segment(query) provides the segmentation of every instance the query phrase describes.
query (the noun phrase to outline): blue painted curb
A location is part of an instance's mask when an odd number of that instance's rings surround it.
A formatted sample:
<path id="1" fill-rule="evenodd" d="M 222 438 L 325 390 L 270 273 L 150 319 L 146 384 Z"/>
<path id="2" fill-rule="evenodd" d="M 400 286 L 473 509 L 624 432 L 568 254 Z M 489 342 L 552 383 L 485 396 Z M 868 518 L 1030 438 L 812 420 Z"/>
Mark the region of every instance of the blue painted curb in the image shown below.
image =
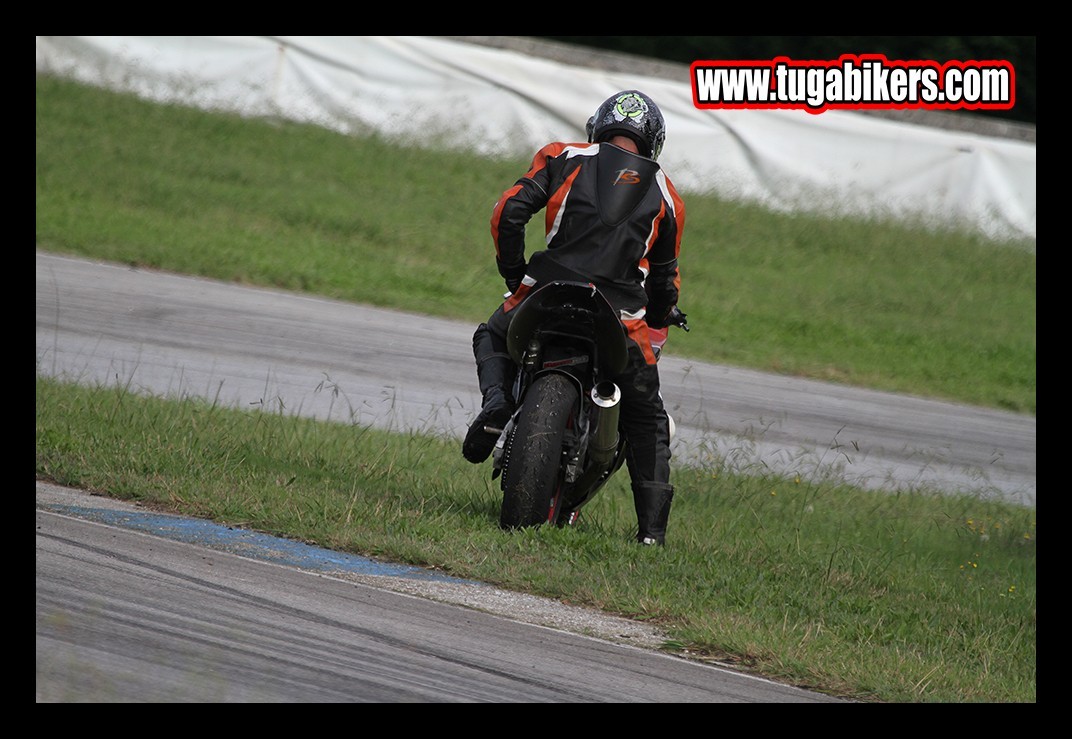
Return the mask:
<path id="1" fill-rule="evenodd" d="M 478 585 L 482 583 L 445 576 L 418 567 L 378 562 L 372 559 L 326 549 L 265 534 L 222 525 L 207 521 L 165 514 L 120 511 L 97 508 L 51 504 L 44 505 L 39 504 L 40 508 L 64 515 L 135 530 L 169 539 L 190 543 L 255 559 L 331 574 L 343 572 L 362 575 L 389 576 L 425 581 Z"/>

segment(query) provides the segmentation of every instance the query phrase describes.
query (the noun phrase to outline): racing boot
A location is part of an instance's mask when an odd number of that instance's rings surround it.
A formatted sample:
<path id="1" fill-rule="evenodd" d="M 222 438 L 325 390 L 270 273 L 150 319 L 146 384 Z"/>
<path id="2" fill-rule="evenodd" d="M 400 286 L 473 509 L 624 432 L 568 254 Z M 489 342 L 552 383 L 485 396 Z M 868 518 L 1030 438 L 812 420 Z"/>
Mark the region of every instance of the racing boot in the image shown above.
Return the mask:
<path id="1" fill-rule="evenodd" d="M 508 354 L 494 351 L 494 343 L 484 323 L 474 335 L 474 353 L 477 363 L 478 384 L 482 395 L 482 409 L 471 424 L 463 442 L 462 453 L 466 460 L 474 464 L 482 463 L 491 455 L 501 430 L 513 414 L 514 410 L 511 387 L 516 373 L 515 364 Z"/>
<path id="2" fill-rule="evenodd" d="M 471 463 L 478 464 L 488 459 L 503 428 L 513 414 L 514 408 L 509 387 L 512 382 L 511 376 L 514 364 L 508 356 L 497 355 L 485 359 L 478 367 L 479 384 L 482 394 L 482 409 L 470 425 L 462 446 L 463 457 Z"/>
<path id="3" fill-rule="evenodd" d="M 651 545 L 664 546 L 667 526 L 674 490 L 673 486 L 667 483 L 645 482 L 632 484 L 634 500 L 638 521 L 637 542 L 643 545 Z"/>

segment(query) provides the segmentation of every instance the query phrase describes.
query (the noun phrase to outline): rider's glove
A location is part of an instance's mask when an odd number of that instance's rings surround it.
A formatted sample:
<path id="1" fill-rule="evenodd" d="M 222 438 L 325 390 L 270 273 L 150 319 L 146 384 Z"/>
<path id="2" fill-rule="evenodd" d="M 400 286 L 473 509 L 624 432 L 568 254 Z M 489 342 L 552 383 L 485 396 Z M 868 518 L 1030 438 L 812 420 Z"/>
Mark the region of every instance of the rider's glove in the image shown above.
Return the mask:
<path id="1" fill-rule="evenodd" d="M 668 325 L 674 325 L 688 332 L 689 328 L 687 324 L 687 314 L 679 310 L 678 306 L 674 306 L 671 310 L 667 321 Z"/>
<path id="2" fill-rule="evenodd" d="M 686 331 L 689 330 L 687 325 L 686 314 L 680 311 L 676 305 L 668 309 L 657 309 L 646 313 L 645 319 L 649 327 L 653 329 L 664 329 L 671 325 L 679 327 Z"/>
<path id="3" fill-rule="evenodd" d="M 524 260 L 512 265 L 505 265 L 497 260 L 498 271 L 503 278 L 507 288 L 511 293 L 516 292 L 521 285 L 527 269 L 527 265 Z"/>

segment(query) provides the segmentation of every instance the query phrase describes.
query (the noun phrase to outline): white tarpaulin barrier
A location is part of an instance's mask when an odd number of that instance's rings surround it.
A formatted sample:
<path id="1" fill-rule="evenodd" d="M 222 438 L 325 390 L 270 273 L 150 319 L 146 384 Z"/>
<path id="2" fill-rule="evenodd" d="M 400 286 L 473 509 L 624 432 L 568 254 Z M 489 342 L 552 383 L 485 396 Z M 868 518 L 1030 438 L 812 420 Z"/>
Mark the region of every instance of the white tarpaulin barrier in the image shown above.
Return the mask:
<path id="1" fill-rule="evenodd" d="M 150 98 L 254 116 L 278 116 L 358 135 L 372 131 L 438 146 L 469 149 L 485 155 L 529 157 L 550 140 L 584 140 L 584 123 L 602 100 L 621 89 L 640 88 L 658 103 L 667 121 L 667 144 L 660 160 L 682 192 L 711 192 L 727 198 L 759 202 L 781 210 L 806 210 L 920 218 L 935 226 L 966 226 L 993 237 L 1036 239 L 1036 144 L 935 129 L 832 109 L 819 115 L 797 110 L 701 110 L 694 107 L 690 79 L 678 81 L 578 67 L 515 52 L 436 37 L 378 36 L 37 36 L 37 70 Z"/>

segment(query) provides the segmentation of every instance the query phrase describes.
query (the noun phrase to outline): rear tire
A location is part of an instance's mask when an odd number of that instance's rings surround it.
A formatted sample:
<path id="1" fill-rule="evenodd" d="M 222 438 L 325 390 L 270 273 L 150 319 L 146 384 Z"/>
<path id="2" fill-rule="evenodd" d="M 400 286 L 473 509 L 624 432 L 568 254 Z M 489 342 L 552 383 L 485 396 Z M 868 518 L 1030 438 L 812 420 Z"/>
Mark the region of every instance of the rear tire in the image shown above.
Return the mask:
<path id="1" fill-rule="evenodd" d="M 538 526 L 548 522 L 552 500 L 562 480 L 562 459 L 564 439 L 578 400 L 578 391 L 572 380 L 561 374 L 554 373 L 541 376 L 535 381 L 526 394 L 518 421 L 509 440 L 509 456 L 502 480 L 503 498 L 500 517 L 500 525 L 504 530 Z"/>

